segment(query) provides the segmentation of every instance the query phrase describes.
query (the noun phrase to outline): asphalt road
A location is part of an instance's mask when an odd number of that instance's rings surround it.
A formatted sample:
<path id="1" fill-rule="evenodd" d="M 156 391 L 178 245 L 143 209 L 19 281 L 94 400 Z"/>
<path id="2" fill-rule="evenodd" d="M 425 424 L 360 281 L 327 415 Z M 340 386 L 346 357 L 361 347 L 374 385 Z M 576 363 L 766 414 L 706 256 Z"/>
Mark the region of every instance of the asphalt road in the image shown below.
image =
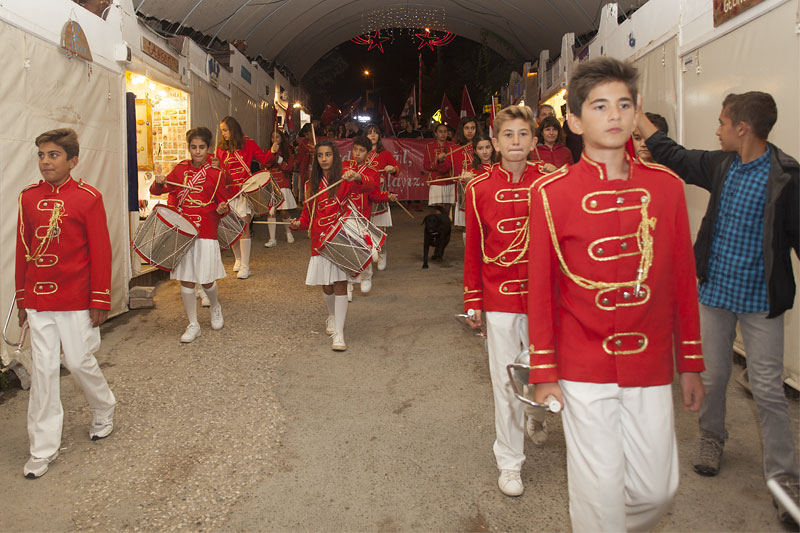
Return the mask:
<path id="1" fill-rule="evenodd" d="M 461 310 L 463 245 L 457 232 L 442 262 L 422 271 L 422 227 L 397 209 L 388 245 L 389 269 L 376 273 L 372 293 L 357 296 L 349 307 L 345 332 L 348 351 L 335 354 L 323 332 L 326 313 L 320 290 L 303 285 L 309 254 L 309 240 L 302 234 L 294 245 L 287 245 L 279 228 L 279 247 L 263 249 L 267 227 L 257 226 L 251 279 L 241 281 L 230 275 L 219 283 L 226 325 L 220 332 L 210 331 L 208 309 L 199 310 L 203 335 L 189 346 L 178 343 L 186 323 L 176 281 L 159 284 L 155 309 L 129 312 L 106 323 L 98 359 L 119 401 L 113 435 L 95 443 L 86 436 L 91 417 L 79 388 L 66 375 L 61 379 L 65 421 L 61 455 L 44 478 L 31 481 L 21 476 L 28 449 L 26 426 L 27 391 L 5 394 L 0 405 L 0 470 L 3 531 L 129 530 L 282 531 L 569 531 L 564 441 L 558 416 L 549 417 L 550 441 L 540 449 L 526 441 L 527 459 L 522 470 L 525 495 L 509 499 L 497 490 L 497 473 L 491 449 L 494 436 L 491 388 L 483 343 L 453 318 Z M 730 436 L 719 477 L 703 479 L 690 468 L 697 433 L 695 416 L 675 407 L 681 463 L 681 485 L 674 507 L 656 527 L 662 531 L 782 531 L 763 482 L 761 450 L 755 406 L 741 386 L 732 382 L 728 412 Z M 790 403 L 793 420 L 798 421 L 797 400 Z"/>

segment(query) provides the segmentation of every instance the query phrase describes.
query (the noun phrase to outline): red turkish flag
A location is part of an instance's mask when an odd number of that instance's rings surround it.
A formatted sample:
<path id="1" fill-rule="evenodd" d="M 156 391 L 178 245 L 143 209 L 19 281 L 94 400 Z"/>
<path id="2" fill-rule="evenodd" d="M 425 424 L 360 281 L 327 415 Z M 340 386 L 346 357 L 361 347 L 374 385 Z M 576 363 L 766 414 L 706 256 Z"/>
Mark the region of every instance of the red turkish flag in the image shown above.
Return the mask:
<path id="1" fill-rule="evenodd" d="M 470 98 L 466 84 L 465 84 L 463 89 L 462 96 L 460 117 L 463 118 L 467 116 L 476 116 L 475 111 Z"/>
<path id="2" fill-rule="evenodd" d="M 455 129 L 459 123 L 459 116 L 454 109 L 445 92 L 443 96 L 443 102 L 442 100 L 441 110 L 443 122 Z"/>
<path id="3" fill-rule="evenodd" d="M 334 121 L 341 113 L 340 109 L 338 107 L 332 99 L 328 98 L 325 108 L 321 117 L 321 125 L 327 125 Z"/>
<path id="4" fill-rule="evenodd" d="M 285 125 L 287 133 L 292 133 L 296 132 L 296 130 L 292 115 L 292 108 L 288 107 L 285 113 Z"/>
<path id="5" fill-rule="evenodd" d="M 404 116 L 416 121 L 416 104 L 415 91 L 416 87 L 414 86 L 412 90 L 410 95 L 406 101 L 400 116 L 402 117 Z"/>

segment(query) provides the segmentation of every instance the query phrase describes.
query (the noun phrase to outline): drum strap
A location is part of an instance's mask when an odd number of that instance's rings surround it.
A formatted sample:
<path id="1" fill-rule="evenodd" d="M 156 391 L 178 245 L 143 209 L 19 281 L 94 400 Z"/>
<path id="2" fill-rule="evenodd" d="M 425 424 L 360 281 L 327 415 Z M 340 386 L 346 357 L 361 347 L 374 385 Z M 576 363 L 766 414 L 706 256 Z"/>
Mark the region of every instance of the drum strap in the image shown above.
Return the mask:
<path id="1" fill-rule="evenodd" d="M 184 183 L 190 187 L 198 187 L 205 182 L 207 168 L 210 168 L 210 164 L 206 163 Z M 180 209 L 184 202 L 191 203 L 199 203 L 188 200 L 189 193 L 192 192 L 190 188 L 183 188 L 177 193 L 178 205 Z"/>

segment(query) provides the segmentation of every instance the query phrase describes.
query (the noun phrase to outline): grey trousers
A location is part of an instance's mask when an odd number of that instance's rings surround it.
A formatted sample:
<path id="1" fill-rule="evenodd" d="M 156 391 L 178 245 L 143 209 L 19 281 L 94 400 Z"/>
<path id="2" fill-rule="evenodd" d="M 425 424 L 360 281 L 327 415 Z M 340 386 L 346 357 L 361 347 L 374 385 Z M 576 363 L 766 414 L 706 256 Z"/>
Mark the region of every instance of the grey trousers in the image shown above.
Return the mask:
<path id="1" fill-rule="evenodd" d="M 794 433 L 783 388 L 784 316 L 766 319 L 767 313 L 738 314 L 724 309 L 705 306 L 701 304 L 700 309 L 702 344 L 706 370 L 701 374 L 706 393 L 700 413 L 699 422 L 700 430 L 722 441 L 727 440 L 728 433 L 725 427 L 726 405 L 726 388 L 732 372 L 732 350 L 737 320 L 740 326 L 747 355 L 748 378 L 756 405 L 760 422 L 764 457 L 764 472 L 766 479 L 786 474 L 798 476 L 798 466 L 793 439 Z"/>

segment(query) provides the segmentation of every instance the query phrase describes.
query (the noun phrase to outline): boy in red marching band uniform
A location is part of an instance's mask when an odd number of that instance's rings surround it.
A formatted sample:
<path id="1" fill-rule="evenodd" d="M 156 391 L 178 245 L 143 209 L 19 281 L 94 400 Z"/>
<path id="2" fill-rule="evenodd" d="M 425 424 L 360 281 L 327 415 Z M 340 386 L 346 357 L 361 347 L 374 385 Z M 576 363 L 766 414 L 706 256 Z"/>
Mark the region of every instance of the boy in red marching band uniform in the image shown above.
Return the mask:
<path id="1" fill-rule="evenodd" d="M 251 176 L 250 165 L 254 158 L 262 165 L 268 165 L 275 157 L 277 148 L 274 144 L 269 152 L 264 153 L 252 139 L 244 135 L 241 127 L 235 118 L 227 116 L 222 119 L 220 126 L 221 138 L 218 143 L 215 156 L 222 168 L 226 173 L 227 187 L 231 196 L 235 195 L 240 189 L 242 184 Z M 251 274 L 249 266 L 251 247 L 251 240 L 249 232 L 249 226 L 253 212 L 245 195 L 239 195 L 229 206 L 244 220 L 247 227 L 243 236 L 231 248 L 235 257 L 234 272 L 238 272 L 237 279 L 247 279 Z"/>
<path id="2" fill-rule="evenodd" d="M 448 130 L 447 125 L 439 123 L 434 128 L 435 140 L 427 144 L 424 159 L 424 169 L 429 172 L 429 181 L 441 180 L 450 176 L 449 167 L 445 163 L 449 153 L 458 146 L 447 140 Z M 447 209 L 454 201 L 455 195 L 453 182 L 440 181 L 429 185 L 429 205 L 440 205 Z"/>
<path id="3" fill-rule="evenodd" d="M 500 110 L 495 119 L 495 136 L 492 143 L 501 156 L 501 163 L 493 166 L 490 171 L 470 181 L 466 189 L 466 238 L 464 264 L 464 312 L 474 311 L 474 318 L 469 321 L 472 327 L 479 328 L 486 322 L 490 371 L 494 395 L 496 439 L 493 448 L 500 475 L 498 481 L 499 488 L 505 495 L 518 496 L 524 491 L 519 471 L 524 461 L 524 437 L 525 413 L 523 404 L 515 398 L 506 371 L 506 365 L 514 363 L 527 342 L 528 328 L 527 308 L 528 274 L 528 194 L 531 184 L 541 176 L 537 166 L 527 161 L 527 156 L 535 142 L 532 110 L 526 107 L 513 106 Z"/>
<path id="4" fill-rule="evenodd" d="M 375 124 L 369 124 L 364 131 L 371 144 L 370 150 L 367 159 L 370 168 L 379 174 L 379 183 L 376 192 L 388 192 L 388 182 L 390 174 L 395 174 L 399 172 L 400 166 L 391 153 L 382 146 L 380 128 Z M 377 203 L 373 201 L 371 222 L 385 232 L 387 228 L 392 226 L 391 212 L 388 203 Z M 386 268 L 387 256 L 387 251 L 385 245 L 378 254 L 377 268 L 382 271 Z"/>
<path id="5" fill-rule="evenodd" d="M 346 346 L 343 333 L 347 311 L 347 284 L 348 274 L 328 259 L 319 254 L 319 249 L 326 234 L 340 217 L 343 203 L 351 193 L 359 193 L 361 189 L 361 176 L 353 170 L 342 172 L 341 158 L 335 144 L 329 140 L 322 140 L 316 147 L 315 158 L 308 184 L 306 198 L 310 198 L 319 191 L 334 185 L 341 180 L 346 181 L 310 201 L 305 202 L 300 219 L 292 219 L 290 226 L 292 230 L 310 229 L 311 243 L 311 256 L 307 272 L 306 285 L 321 286 L 329 313 L 326 323 L 326 333 L 333 337 L 332 347 L 333 351 L 346 351 Z"/>
<path id="6" fill-rule="evenodd" d="M 353 139 L 352 158 L 343 162 L 343 171 L 352 170 L 362 176 L 362 187 L 360 191 L 351 193 L 348 198 L 368 221 L 372 215 L 373 207 L 382 202 L 397 201 L 398 195 L 385 190 L 381 190 L 379 185 L 381 178 L 377 171 L 371 166 L 370 155 L 374 155 L 375 151 L 370 154 L 372 143 L 368 137 L 358 136 Z M 373 271 L 371 262 L 355 281 L 359 281 L 361 293 L 368 293 L 371 289 L 371 282 Z M 352 302 L 352 283 L 348 283 L 348 298 Z"/>
<path id="7" fill-rule="evenodd" d="M 530 284 L 528 303 L 531 364 L 530 383 L 535 383 L 534 398 L 540 403 L 552 393 L 563 405 L 572 528 L 576 531 L 600 531 L 649 530 L 669 508 L 677 488 L 678 467 L 671 387 L 673 379 L 673 353 L 680 379 L 683 404 L 690 412 L 699 410 L 705 392 L 699 374 L 703 369 L 695 271 L 682 181 L 664 167 L 642 163 L 626 154 L 625 145 L 634 127 L 637 73 L 634 67 L 614 59 L 599 58 L 581 64 L 571 79 L 568 94 L 570 130 L 582 135 L 586 146 L 580 162 L 541 178 L 531 188 L 531 219 Z"/>
<path id="8" fill-rule="evenodd" d="M 292 191 L 291 179 L 294 160 L 287 135 L 279 131 L 273 131 L 271 138 L 272 145 L 277 146 L 276 157 L 264 167 L 269 171 L 271 176 L 282 192 L 283 200 L 280 204 L 271 206 L 268 221 L 269 240 L 263 246 L 270 248 L 277 245 L 276 236 L 276 211 L 281 211 L 282 220 L 287 223 L 290 219 L 289 211 L 298 207 Z M 288 225 L 285 225 L 286 239 L 289 244 L 294 243 L 294 237 Z"/>
<path id="9" fill-rule="evenodd" d="M 197 304 L 194 290 L 195 284 L 201 284 L 211 304 L 211 327 L 215 330 L 221 329 L 224 324 L 221 305 L 218 298 L 218 287 L 215 280 L 226 277 L 217 238 L 220 216 L 228 212 L 227 201 L 230 197 L 226 189 L 222 172 L 208 163 L 208 155 L 213 135 L 209 129 L 201 126 L 187 132 L 186 136 L 191 159 L 182 161 L 166 176 L 156 176 L 149 193 L 156 195 L 168 194 L 168 205 L 177 209 L 198 228 L 198 237 L 176 267 L 170 273 L 170 279 L 181 281 L 181 295 L 189 323 L 180 341 L 189 344 L 201 335 L 201 330 L 197 317 Z M 167 180 L 201 190 L 194 190 L 165 183 Z"/>
<path id="10" fill-rule="evenodd" d="M 63 424 L 63 411 L 60 400 L 60 382 L 59 369 L 61 361 L 82 388 L 93 414 L 88 436 L 94 440 L 108 436 L 113 431 L 113 417 L 116 401 L 93 355 L 100 345 L 100 326 L 106 319 L 110 310 L 111 248 L 102 196 L 98 190 L 80 180 L 75 182 L 70 171 L 78 164 L 79 144 L 75 130 L 65 128 L 46 132 L 37 137 L 39 168 L 44 180 L 23 190 L 19 197 L 19 206 L 15 272 L 16 302 L 20 327 L 27 320 L 30 327 L 33 367 L 28 410 L 28 430 L 31 454 L 23 469 L 25 477 L 36 478 L 46 474 L 49 465 L 58 455 Z"/>

